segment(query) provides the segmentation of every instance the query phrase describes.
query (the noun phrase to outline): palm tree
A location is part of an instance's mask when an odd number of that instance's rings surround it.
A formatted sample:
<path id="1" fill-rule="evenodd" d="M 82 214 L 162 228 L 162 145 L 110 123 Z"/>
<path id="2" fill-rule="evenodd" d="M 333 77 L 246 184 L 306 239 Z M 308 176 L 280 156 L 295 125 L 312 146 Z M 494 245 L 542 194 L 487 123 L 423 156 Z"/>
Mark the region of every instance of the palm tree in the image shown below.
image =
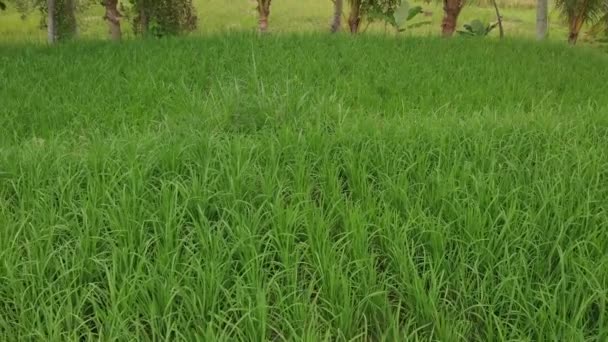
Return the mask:
<path id="1" fill-rule="evenodd" d="M 455 31 L 457 24 L 457 20 L 460 13 L 466 2 L 466 0 L 443 0 L 443 5 L 444 15 L 441 26 L 442 30 L 442 34 L 444 37 L 448 37 L 452 36 Z"/>
<path id="2" fill-rule="evenodd" d="M 267 31 L 268 27 L 268 19 L 270 14 L 270 10 L 271 0 L 257 0 L 257 8 L 259 16 L 259 28 L 260 32 L 264 33 Z"/>
<path id="3" fill-rule="evenodd" d="M 341 24 L 341 18 L 343 10 L 343 0 L 333 0 L 334 4 L 334 14 L 332 19 L 331 30 L 332 33 L 339 31 Z"/>
<path id="4" fill-rule="evenodd" d="M 572 45 L 576 44 L 582 26 L 587 23 L 593 24 L 597 22 L 608 13 L 608 0 L 556 0 L 556 6 L 563 14 L 567 21 L 569 31 L 568 38 L 568 42 Z"/>
<path id="5" fill-rule="evenodd" d="M 107 21 L 109 30 L 110 36 L 112 40 L 117 41 L 121 40 L 122 35 L 120 19 L 121 15 L 118 9 L 118 0 L 104 0 L 103 4 L 105 8 L 105 14 L 104 19 Z"/>
<path id="6" fill-rule="evenodd" d="M 349 29 L 352 34 L 356 34 L 359 30 L 359 26 L 361 22 L 361 10 L 362 0 L 349 0 L 350 7 L 350 11 L 349 15 L 348 20 Z"/>
<path id="7" fill-rule="evenodd" d="M 536 28 L 537 40 L 541 40 L 545 39 L 547 35 L 548 23 L 548 0 L 537 0 L 536 17 Z"/>
<path id="8" fill-rule="evenodd" d="M 49 44 L 53 44 L 57 41 L 56 8 L 56 0 L 47 0 L 47 15 L 48 13 L 47 22 L 47 37 Z"/>

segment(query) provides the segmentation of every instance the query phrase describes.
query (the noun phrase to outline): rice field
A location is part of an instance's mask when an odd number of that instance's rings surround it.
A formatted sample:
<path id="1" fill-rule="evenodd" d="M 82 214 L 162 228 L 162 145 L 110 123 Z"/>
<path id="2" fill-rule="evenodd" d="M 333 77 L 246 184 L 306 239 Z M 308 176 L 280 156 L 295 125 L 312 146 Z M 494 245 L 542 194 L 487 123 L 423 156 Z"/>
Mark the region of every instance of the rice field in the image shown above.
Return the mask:
<path id="1" fill-rule="evenodd" d="M 608 56 L 597 51 L 548 43 L 455 39 L 327 36 L 319 34 L 275 35 L 221 34 L 200 38 L 131 41 L 120 45 L 100 42 L 67 43 L 53 48 L 27 44 L 3 45 L 0 56 L 0 340 L 67 341 L 99 340 L 236 341 L 607 341 L 608 337 Z"/>

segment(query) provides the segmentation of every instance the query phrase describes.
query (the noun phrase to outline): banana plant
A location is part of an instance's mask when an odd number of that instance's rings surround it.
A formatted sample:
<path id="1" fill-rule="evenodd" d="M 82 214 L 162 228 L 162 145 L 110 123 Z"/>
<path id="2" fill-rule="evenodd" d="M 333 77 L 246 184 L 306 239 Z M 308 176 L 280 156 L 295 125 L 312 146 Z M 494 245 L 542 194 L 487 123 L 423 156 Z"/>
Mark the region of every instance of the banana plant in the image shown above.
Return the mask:
<path id="1" fill-rule="evenodd" d="M 395 11 L 392 18 L 388 22 L 395 28 L 397 32 L 403 32 L 407 30 L 425 25 L 431 24 L 431 21 L 421 21 L 413 23 L 409 23 L 424 11 L 421 6 L 417 6 L 411 7 L 408 1 L 403 0 L 400 5 Z"/>
<path id="2" fill-rule="evenodd" d="M 488 35 L 494 29 L 498 26 L 498 22 L 485 24 L 479 20 L 477 18 L 471 22 L 463 26 L 465 30 L 457 30 L 460 35 L 471 37 L 484 37 Z"/>

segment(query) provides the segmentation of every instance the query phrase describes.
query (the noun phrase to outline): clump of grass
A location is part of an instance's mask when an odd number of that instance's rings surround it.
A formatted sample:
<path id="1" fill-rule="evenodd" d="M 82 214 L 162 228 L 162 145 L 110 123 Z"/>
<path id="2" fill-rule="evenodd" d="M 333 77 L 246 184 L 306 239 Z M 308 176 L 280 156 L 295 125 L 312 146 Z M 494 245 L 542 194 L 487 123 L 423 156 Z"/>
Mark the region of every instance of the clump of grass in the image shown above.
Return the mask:
<path id="1" fill-rule="evenodd" d="M 4 340 L 154 339 L 187 340 L 525 340 L 603 340 L 607 337 L 608 241 L 608 130 L 605 82 L 606 57 L 594 52 L 512 41 L 499 44 L 461 40 L 378 39 L 311 36 L 254 37 L 233 35 L 191 40 L 166 40 L 118 45 L 95 43 L 63 45 L 53 49 L 18 45 L 0 51 L 0 96 L 3 100 L 0 124 L 0 280 L 0 333 Z"/>

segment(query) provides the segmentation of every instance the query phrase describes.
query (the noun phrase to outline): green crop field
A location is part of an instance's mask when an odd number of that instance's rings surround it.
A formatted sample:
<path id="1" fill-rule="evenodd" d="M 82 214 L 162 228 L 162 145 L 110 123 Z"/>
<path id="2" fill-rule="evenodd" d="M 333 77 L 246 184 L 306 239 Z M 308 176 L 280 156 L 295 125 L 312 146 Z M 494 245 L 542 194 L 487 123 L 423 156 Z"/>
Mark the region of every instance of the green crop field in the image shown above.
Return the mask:
<path id="1" fill-rule="evenodd" d="M 560 44 L 497 40 L 329 36 L 323 34 L 275 35 L 224 34 L 190 39 L 136 40 L 124 43 L 74 42 L 52 48 L 26 44 L 3 45 L 0 56 L 0 340 L 73 341 L 93 340 L 276 341 L 604 341 L 608 340 L 608 56 L 596 50 L 567 48 Z"/>

